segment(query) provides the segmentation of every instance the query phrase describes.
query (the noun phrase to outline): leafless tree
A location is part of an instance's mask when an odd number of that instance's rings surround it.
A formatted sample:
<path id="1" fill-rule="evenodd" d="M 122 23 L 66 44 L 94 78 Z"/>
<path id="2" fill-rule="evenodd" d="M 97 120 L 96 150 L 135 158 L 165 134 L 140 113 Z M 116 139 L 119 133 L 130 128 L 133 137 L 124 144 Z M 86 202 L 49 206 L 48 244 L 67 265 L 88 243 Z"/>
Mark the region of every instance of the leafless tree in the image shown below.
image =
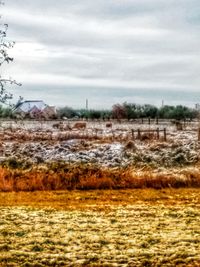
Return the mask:
<path id="1" fill-rule="evenodd" d="M 6 85 L 10 84 L 14 84 L 20 86 L 22 85 L 11 78 L 2 77 L 1 71 L 2 65 L 6 63 L 8 64 L 12 62 L 13 60 L 13 58 L 9 56 L 9 55 L 8 51 L 14 46 L 15 42 L 11 41 L 7 41 L 6 37 L 7 37 L 8 24 L 0 24 L 0 102 L 5 104 L 9 104 L 9 100 L 13 98 L 13 95 L 6 90 Z M 1 1 L 0 2 L 0 6 L 5 4 Z"/>

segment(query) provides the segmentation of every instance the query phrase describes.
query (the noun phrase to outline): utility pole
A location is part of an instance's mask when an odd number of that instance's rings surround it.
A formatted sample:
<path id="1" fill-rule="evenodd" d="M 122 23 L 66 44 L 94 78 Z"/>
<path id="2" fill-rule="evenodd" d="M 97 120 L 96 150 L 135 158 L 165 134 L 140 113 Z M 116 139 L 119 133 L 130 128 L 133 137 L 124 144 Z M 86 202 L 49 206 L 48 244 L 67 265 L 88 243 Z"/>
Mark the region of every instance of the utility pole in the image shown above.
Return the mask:
<path id="1" fill-rule="evenodd" d="M 86 99 L 86 110 L 88 110 L 88 99 Z"/>

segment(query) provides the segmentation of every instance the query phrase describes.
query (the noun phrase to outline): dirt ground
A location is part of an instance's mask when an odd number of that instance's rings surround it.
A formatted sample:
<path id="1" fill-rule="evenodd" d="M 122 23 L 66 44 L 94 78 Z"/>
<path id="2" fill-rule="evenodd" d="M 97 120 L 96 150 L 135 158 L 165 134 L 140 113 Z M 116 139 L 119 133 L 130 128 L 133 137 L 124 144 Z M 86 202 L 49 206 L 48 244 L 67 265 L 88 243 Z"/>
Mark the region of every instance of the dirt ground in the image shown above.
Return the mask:
<path id="1" fill-rule="evenodd" d="M 132 190 L 72 191 L 32 192 L 0 193 L 0 266 L 130 266 L 200 266 L 200 189 L 167 189 L 163 190 L 143 189 Z"/>

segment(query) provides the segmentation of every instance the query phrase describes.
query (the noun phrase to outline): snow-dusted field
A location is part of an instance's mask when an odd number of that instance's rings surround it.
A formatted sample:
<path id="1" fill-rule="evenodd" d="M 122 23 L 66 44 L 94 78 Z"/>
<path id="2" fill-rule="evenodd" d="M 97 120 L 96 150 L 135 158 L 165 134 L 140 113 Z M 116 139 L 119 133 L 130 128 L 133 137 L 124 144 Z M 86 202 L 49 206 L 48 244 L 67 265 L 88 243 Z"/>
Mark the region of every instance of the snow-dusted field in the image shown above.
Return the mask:
<path id="1" fill-rule="evenodd" d="M 78 162 L 96 164 L 106 167 L 123 167 L 139 165 L 149 165 L 152 167 L 172 167 L 177 165 L 194 164 L 199 161 L 200 153 L 200 144 L 198 141 L 198 122 L 186 123 L 182 131 L 177 130 L 176 126 L 168 121 L 157 124 L 139 124 L 135 122 L 121 122 L 123 123 L 112 122 L 112 127 L 106 127 L 106 122 L 86 122 L 86 128 L 81 129 L 74 127 L 77 122 L 69 121 L 58 122 L 54 121 L 5 121 L 0 123 L 0 140 L 1 138 L 0 151 L 1 161 L 11 158 L 16 158 L 19 160 L 25 160 L 34 163 L 43 163 L 49 161 L 56 161 L 61 160 L 71 164 Z M 156 132 L 151 136 L 148 132 L 142 133 L 141 131 L 142 141 L 137 138 L 137 130 L 156 130 L 158 127 L 161 131 L 166 127 L 167 139 L 165 143 L 163 139 L 163 132 L 160 132 L 160 137 L 158 141 Z M 133 134 L 132 130 L 134 130 L 134 139 Z"/>

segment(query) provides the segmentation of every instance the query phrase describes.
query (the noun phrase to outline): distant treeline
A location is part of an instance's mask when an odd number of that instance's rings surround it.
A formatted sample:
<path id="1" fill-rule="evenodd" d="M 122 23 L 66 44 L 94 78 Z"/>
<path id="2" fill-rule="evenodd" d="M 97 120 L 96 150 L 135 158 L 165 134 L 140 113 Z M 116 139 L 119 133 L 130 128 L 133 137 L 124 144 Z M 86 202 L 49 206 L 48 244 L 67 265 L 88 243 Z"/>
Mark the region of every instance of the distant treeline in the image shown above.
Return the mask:
<path id="1" fill-rule="evenodd" d="M 58 109 L 58 118 L 75 118 L 98 119 L 125 119 L 132 120 L 130 119 L 148 118 L 157 119 L 155 118 L 168 119 L 174 119 L 178 120 L 187 119 L 193 119 L 198 117 L 199 113 L 196 109 L 193 109 L 182 105 L 172 106 L 166 105 L 159 108 L 153 105 L 147 104 L 142 105 L 129 103 L 126 102 L 122 104 L 114 104 L 111 110 L 85 110 L 87 109 L 76 110 L 66 106 Z"/>
<path id="2" fill-rule="evenodd" d="M 64 118 L 71 119 L 83 119 L 81 118 L 90 119 L 100 119 L 104 120 L 113 119 L 125 119 L 129 120 L 133 119 L 148 118 L 157 119 L 155 118 L 166 119 L 174 119 L 178 120 L 187 119 L 193 119 L 199 117 L 199 112 L 195 109 L 190 108 L 182 105 L 172 106 L 166 105 L 159 108 L 153 105 L 147 104 L 142 105 L 130 103 L 126 102 L 122 104 L 117 104 L 113 105 L 111 110 L 100 110 L 88 109 L 90 110 L 82 109 L 74 109 L 67 106 L 57 109 L 57 115 L 54 119 L 60 119 Z M 15 118 L 15 114 L 13 112 L 12 108 L 0 106 L 0 118 Z"/>

